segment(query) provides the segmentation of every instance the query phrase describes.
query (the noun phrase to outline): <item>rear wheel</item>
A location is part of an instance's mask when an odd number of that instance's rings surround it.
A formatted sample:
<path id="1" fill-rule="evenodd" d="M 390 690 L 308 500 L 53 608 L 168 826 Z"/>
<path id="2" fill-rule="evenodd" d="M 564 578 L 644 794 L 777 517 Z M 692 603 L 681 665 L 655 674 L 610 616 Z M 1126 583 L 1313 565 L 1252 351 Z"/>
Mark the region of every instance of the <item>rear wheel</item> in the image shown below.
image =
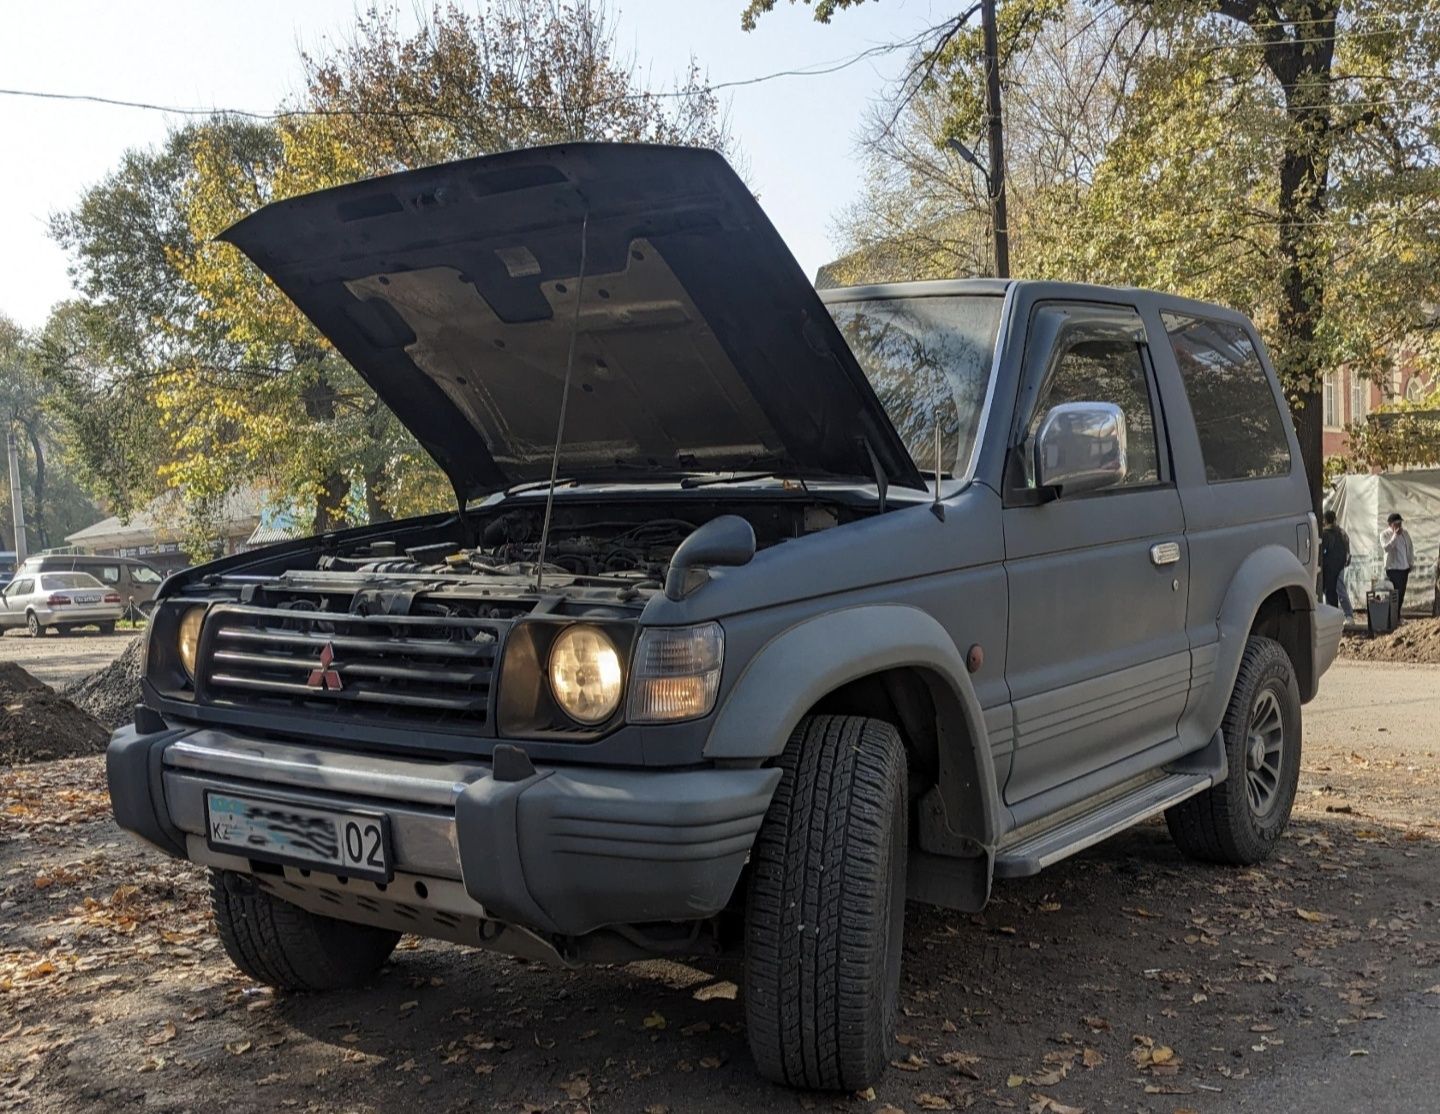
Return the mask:
<path id="1" fill-rule="evenodd" d="M 817 716 L 801 720 L 780 759 L 783 775 L 754 845 L 746 918 L 744 994 L 749 1044 L 760 1073 L 773 1081 L 799 1087 L 857 1090 L 878 1082 L 890 1057 L 897 1005 L 904 919 L 907 848 L 907 767 L 904 747 L 893 725 L 861 717 Z"/>
<path id="2" fill-rule="evenodd" d="M 1172 836 L 1185 854 L 1203 861 L 1239 865 L 1255 864 L 1269 856 L 1287 826 L 1296 791 L 1301 759 L 1301 703 L 1293 666 L 1283 647 L 1269 638 L 1249 638 L 1223 723 L 1228 769 L 1225 781 L 1171 808 L 1165 815 Z"/>
<path id="3" fill-rule="evenodd" d="M 262 890 L 250 877 L 233 871 L 210 871 L 211 902 L 222 943 L 232 962 L 249 977 L 284 990 L 326 990 L 364 985 L 377 973 L 400 939 L 398 932 L 332 919 L 299 908 Z"/>
<path id="4" fill-rule="evenodd" d="M 26 619 L 26 626 L 30 637 L 35 638 L 41 637 L 45 631 L 34 612 L 28 612 Z"/>
<path id="5" fill-rule="evenodd" d="M 58 634 L 63 637 L 72 635 L 76 628 L 71 625 L 59 625 L 56 628 Z"/>

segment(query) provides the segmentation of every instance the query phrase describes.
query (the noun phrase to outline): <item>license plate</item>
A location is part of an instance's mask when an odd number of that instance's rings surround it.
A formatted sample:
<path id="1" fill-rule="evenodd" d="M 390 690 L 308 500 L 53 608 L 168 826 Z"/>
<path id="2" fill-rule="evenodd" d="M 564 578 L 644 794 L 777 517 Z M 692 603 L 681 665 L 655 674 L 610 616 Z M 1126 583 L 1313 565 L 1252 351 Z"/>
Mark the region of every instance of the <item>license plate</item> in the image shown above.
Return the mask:
<path id="1" fill-rule="evenodd" d="M 102 596 L 95 594 L 89 595 L 78 595 L 73 598 L 77 604 L 91 604 L 100 603 Z"/>
<path id="2" fill-rule="evenodd" d="M 382 813 L 335 811 L 209 790 L 205 796 L 208 844 L 212 849 L 269 862 L 323 870 L 336 875 L 388 882 L 392 876 L 388 817 Z"/>

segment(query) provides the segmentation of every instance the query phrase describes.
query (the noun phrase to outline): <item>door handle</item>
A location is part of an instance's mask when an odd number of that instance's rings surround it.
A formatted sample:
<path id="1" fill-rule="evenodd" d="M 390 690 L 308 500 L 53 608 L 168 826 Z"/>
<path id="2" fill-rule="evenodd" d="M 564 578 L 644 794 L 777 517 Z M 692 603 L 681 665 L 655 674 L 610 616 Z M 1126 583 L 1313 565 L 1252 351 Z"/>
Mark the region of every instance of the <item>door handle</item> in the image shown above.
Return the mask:
<path id="1" fill-rule="evenodd" d="M 1176 563 L 1180 560 L 1181 550 L 1178 543 L 1173 541 L 1153 544 L 1149 550 L 1151 562 L 1158 567 Z"/>

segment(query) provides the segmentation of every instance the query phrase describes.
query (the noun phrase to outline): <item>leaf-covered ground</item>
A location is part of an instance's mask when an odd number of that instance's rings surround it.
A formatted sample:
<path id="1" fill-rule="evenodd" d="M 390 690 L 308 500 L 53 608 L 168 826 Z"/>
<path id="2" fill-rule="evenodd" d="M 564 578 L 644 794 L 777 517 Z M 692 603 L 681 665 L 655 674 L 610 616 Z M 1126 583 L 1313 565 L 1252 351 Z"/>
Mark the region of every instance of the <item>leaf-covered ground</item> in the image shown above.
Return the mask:
<path id="1" fill-rule="evenodd" d="M 1196 867 L 1178 857 L 1161 823 L 1149 823 L 1029 881 L 1001 884 L 981 917 L 911 907 L 896 1065 L 874 1096 L 810 1096 L 773 1088 L 752 1076 L 732 967 L 652 963 L 568 972 L 407 938 L 372 989 L 325 996 L 275 996 L 234 972 L 213 936 L 200 873 L 130 842 L 110 822 L 101 759 L 85 758 L 0 770 L 0 1110 L 82 1111 L 436 1110 L 716 1112 L 745 1108 L 891 1113 L 896 1110 L 1157 1111 L 1248 1109 L 1263 1093 L 1265 1110 L 1383 1108 L 1385 1096 L 1366 1091 L 1357 1107 L 1343 1100 L 1418 1030 L 1440 1035 L 1440 731 L 1440 670 L 1345 664 L 1307 712 L 1307 755 L 1295 823 L 1277 858 L 1254 871 Z M 1329 1102 L 1285 1098 L 1320 1078 Z"/>

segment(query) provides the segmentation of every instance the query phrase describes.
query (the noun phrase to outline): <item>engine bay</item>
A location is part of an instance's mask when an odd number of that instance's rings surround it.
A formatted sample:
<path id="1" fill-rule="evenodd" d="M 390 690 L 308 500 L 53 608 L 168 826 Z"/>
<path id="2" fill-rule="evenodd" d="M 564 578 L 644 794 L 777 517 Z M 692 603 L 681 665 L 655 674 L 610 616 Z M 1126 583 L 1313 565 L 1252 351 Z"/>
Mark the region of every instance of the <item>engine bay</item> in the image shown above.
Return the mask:
<path id="1" fill-rule="evenodd" d="M 755 530 L 757 551 L 873 514 L 874 505 L 808 498 L 801 491 L 779 493 L 737 493 L 660 499 L 556 498 L 542 568 L 539 564 L 544 516 L 544 499 L 510 499 L 460 520 L 455 515 L 395 524 L 394 530 L 351 538 L 341 535 L 318 539 L 302 553 L 254 554 L 255 560 L 206 580 L 213 588 L 242 588 L 246 599 L 261 606 L 380 615 L 429 615 L 452 618 L 511 619 L 532 612 L 543 600 L 560 611 L 618 608 L 616 615 L 636 609 L 662 588 L 673 553 L 694 530 L 722 514 L 739 514 Z"/>
<path id="2" fill-rule="evenodd" d="M 319 569 L 390 575 L 417 574 L 456 576 L 474 575 L 534 577 L 539 558 L 541 525 L 524 511 L 502 515 L 486 523 L 477 546 L 450 546 L 443 543 L 399 551 L 393 542 L 372 542 L 349 551 L 321 556 Z M 698 524 L 679 518 L 659 518 L 634 524 L 619 522 L 553 524 L 546 548 L 544 573 L 555 576 L 636 580 L 662 580 L 671 554 Z"/>

